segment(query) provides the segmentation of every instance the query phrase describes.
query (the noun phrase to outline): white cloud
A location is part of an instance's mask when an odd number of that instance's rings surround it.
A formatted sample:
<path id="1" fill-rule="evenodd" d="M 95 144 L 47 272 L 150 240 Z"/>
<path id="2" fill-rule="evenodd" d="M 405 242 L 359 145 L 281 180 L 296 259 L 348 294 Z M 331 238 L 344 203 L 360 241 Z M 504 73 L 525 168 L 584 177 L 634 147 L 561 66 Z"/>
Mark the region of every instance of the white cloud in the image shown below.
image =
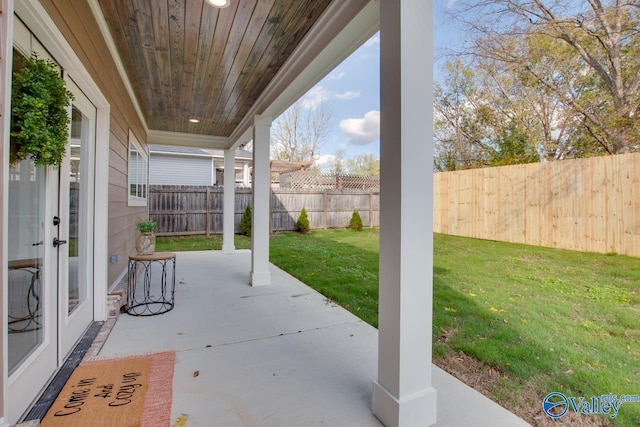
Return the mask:
<path id="1" fill-rule="evenodd" d="M 331 92 L 328 91 L 321 86 L 316 86 L 309 90 L 306 95 L 302 98 L 301 103 L 302 108 L 311 109 L 316 108 L 321 102 L 328 101 L 331 97 Z"/>
<path id="2" fill-rule="evenodd" d="M 314 165 L 322 170 L 328 170 L 334 167 L 336 157 L 334 155 L 326 154 L 322 154 L 315 157 L 317 158 L 314 161 Z"/>
<path id="3" fill-rule="evenodd" d="M 329 80 L 338 80 L 344 77 L 345 75 L 345 73 L 341 71 L 333 71 L 328 77 Z"/>
<path id="4" fill-rule="evenodd" d="M 343 100 L 348 100 L 360 97 L 360 92 L 352 91 L 347 91 L 342 93 L 338 93 L 327 90 L 322 86 L 315 86 L 304 95 L 301 100 L 301 107 L 307 109 L 315 109 L 320 103 L 328 101 L 332 99 Z"/>
<path id="5" fill-rule="evenodd" d="M 371 47 L 375 45 L 379 45 L 380 41 L 380 35 L 381 34 L 377 33 L 375 35 L 371 37 L 368 41 L 364 43 L 364 47 Z"/>
<path id="6" fill-rule="evenodd" d="M 350 138 L 352 144 L 359 145 L 365 145 L 380 139 L 380 111 L 373 110 L 366 113 L 363 118 L 342 120 L 339 125 L 343 133 Z"/>
<path id="7" fill-rule="evenodd" d="M 360 97 L 360 92 L 348 91 L 347 92 L 334 94 L 335 99 L 342 100 L 348 100 Z"/>

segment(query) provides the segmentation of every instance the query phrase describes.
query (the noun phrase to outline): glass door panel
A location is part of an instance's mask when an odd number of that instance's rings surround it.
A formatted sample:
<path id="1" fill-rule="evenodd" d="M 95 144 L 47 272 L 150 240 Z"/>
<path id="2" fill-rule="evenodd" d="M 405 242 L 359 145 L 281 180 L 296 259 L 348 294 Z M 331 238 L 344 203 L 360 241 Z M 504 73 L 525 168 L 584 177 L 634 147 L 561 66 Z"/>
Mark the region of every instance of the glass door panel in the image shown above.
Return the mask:
<path id="1" fill-rule="evenodd" d="M 45 239 L 44 230 L 45 222 L 45 210 L 46 172 L 43 167 L 36 167 L 31 159 L 26 159 L 11 165 L 9 183 L 8 254 L 8 358 L 10 375 L 43 341 L 45 328 L 43 310 L 46 302 L 46 295 L 43 291 L 43 275 Z"/>
<path id="2" fill-rule="evenodd" d="M 87 118 L 74 104 L 72 111 L 71 136 L 69 150 L 70 165 L 69 170 L 69 196 L 68 201 L 69 205 L 68 268 L 69 273 L 68 282 L 68 291 L 67 295 L 68 301 L 67 312 L 71 314 L 87 296 L 86 287 L 80 285 L 82 279 L 80 257 L 80 248 L 84 242 L 80 232 L 82 228 L 80 222 L 84 218 L 80 214 L 80 207 L 84 201 L 81 189 L 82 171 L 83 126 L 84 128 L 84 139 L 88 137 L 88 131 L 86 127 L 90 124 Z"/>

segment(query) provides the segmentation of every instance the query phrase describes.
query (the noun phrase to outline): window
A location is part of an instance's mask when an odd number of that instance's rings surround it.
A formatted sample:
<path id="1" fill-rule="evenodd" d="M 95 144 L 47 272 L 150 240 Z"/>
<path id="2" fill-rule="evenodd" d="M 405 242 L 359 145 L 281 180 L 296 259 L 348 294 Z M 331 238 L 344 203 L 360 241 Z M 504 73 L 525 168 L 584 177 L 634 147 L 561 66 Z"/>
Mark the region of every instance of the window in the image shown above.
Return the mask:
<path id="1" fill-rule="evenodd" d="M 129 167 L 128 175 L 129 191 L 128 200 L 130 206 L 146 206 L 147 202 L 148 180 L 148 160 L 147 155 L 131 130 L 129 130 L 129 157 L 128 161 Z"/>

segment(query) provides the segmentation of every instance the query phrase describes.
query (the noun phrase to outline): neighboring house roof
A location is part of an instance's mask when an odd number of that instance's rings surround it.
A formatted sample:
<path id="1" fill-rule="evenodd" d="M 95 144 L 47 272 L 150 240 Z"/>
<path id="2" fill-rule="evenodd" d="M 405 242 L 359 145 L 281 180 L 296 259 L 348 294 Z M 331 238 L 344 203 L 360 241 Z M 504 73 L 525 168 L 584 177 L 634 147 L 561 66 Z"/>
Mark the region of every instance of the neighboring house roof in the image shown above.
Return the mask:
<path id="1" fill-rule="evenodd" d="M 203 149 L 187 147 L 170 146 L 150 144 L 149 149 L 150 153 L 184 154 L 189 155 L 200 155 L 207 156 L 211 154 Z"/>
<path id="2" fill-rule="evenodd" d="M 149 182 L 153 185 L 211 185 L 222 181 L 216 171 L 221 169 L 224 151 L 220 150 L 195 148 L 180 146 L 171 146 L 150 144 L 149 149 L 150 153 L 149 172 Z M 239 148 L 236 152 L 235 165 L 241 168 L 245 165 L 251 165 L 253 153 Z M 250 179 L 246 176 L 245 180 Z"/>
<path id="3" fill-rule="evenodd" d="M 212 160 L 225 158 L 222 150 L 205 149 L 177 146 L 171 146 L 151 144 L 149 148 L 150 152 L 150 183 L 166 185 L 209 185 L 216 181 L 215 172 L 213 168 Z M 271 160 L 270 165 L 271 173 L 282 173 L 309 170 L 313 162 L 293 162 L 277 160 Z M 244 163 L 252 161 L 253 153 L 239 148 L 236 152 L 236 166 L 239 160 Z M 222 165 L 216 160 L 216 170 Z"/>
<path id="4" fill-rule="evenodd" d="M 277 160 L 272 160 L 270 163 L 270 169 L 272 173 L 281 173 L 298 171 L 303 170 L 308 170 L 312 167 L 312 162 L 296 162 Z"/>
<path id="5" fill-rule="evenodd" d="M 249 151 L 242 149 L 238 149 L 236 152 L 236 158 L 242 158 L 253 159 L 253 153 Z"/>
<path id="6" fill-rule="evenodd" d="M 151 144 L 150 143 L 149 148 L 150 153 L 155 154 L 171 154 L 187 156 L 203 156 L 215 158 L 224 158 L 224 154 L 223 150 L 205 149 L 195 148 L 180 146 L 174 146 Z M 243 149 L 238 149 L 236 152 L 236 160 L 252 160 L 253 154 L 250 152 Z"/>

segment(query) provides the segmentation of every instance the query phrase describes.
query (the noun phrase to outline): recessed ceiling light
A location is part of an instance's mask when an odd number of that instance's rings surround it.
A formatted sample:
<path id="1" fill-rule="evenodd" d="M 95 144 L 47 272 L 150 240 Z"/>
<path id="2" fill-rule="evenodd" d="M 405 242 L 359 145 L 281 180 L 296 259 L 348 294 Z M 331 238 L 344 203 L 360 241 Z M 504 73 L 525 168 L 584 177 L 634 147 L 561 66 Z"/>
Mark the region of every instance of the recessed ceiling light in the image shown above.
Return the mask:
<path id="1" fill-rule="evenodd" d="M 207 2 L 208 3 L 213 6 L 219 8 L 225 8 L 229 6 L 230 6 L 230 0 L 206 0 Z"/>
<path id="2" fill-rule="evenodd" d="M 198 119 L 192 118 L 188 120 L 190 121 L 188 122 L 194 123 L 198 123 L 201 121 Z"/>

